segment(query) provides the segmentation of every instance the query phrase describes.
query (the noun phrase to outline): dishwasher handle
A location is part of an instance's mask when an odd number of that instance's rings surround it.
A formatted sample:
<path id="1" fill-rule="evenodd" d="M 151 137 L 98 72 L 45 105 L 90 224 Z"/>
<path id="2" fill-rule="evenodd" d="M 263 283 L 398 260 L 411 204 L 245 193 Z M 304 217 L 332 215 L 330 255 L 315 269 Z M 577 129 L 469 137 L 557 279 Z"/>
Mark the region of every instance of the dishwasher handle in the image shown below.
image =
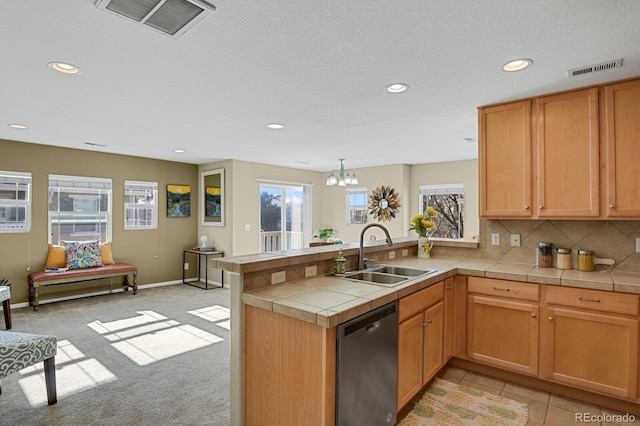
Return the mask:
<path id="1" fill-rule="evenodd" d="M 367 333 L 374 333 L 380 326 L 380 322 L 382 319 L 391 315 L 397 314 L 397 302 L 393 302 L 393 303 L 386 305 L 371 312 L 364 314 L 349 321 L 343 324 L 339 327 L 341 331 L 338 336 L 338 338 L 345 337 L 358 331 L 364 328 Z"/>

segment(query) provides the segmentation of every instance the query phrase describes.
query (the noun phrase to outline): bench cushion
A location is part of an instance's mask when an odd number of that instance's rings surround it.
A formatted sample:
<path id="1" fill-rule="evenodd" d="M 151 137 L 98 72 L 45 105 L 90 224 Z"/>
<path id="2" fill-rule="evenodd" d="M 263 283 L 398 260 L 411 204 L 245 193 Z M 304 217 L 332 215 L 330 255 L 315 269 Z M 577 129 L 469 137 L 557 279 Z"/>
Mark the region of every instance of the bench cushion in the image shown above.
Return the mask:
<path id="1" fill-rule="evenodd" d="M 70 270 L 62 272 L 52 272 L 40 271 L 29 274 L 28 278 L 30 284 L 43 283 L 51 282 L 60 283 L 96 279 L 104 277 L 123 275 L 137 271 L 137 267 L 133 265 L 124 263 L 117 263 L 94 268 L 74 270 Z"/>

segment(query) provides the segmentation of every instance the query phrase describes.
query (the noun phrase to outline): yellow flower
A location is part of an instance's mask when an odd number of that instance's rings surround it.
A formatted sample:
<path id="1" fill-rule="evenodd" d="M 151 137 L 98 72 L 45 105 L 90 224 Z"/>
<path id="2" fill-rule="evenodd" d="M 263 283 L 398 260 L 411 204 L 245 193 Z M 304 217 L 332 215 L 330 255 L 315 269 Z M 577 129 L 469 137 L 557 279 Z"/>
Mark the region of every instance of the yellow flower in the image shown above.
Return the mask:
<path id="1" fill-rule="evenodd" d="M 433 207 L 429 206 L 428 206 L 426 210 L 426 215 L 434 217 L 437 216 L 437 212 Z"/>
<path id="2" fill-rule="evenodd" d="M 433 228 L 431 227 L 435 226 L 435 222 L 432 222 L 434 221 L 428 219 L 424 219 L 423 221 L 422 219 L 422 225 L 427 228 Z"/>
<path id="3" fill-rule="evenodd" d="M 424 217 L 424 215 L 420 214 L 419 215 L 415 215 L 411 217 L 411 222 L 416 222 L 416 223 L 421 221 Z"/>

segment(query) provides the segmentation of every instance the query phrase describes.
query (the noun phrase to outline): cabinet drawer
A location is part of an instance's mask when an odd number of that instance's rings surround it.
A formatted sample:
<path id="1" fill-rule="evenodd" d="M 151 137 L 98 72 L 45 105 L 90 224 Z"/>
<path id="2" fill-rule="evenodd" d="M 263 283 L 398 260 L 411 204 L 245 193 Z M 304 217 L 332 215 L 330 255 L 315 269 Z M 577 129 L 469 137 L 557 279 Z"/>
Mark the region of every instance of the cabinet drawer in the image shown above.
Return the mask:
<path id="1" fill-rule="evenodd" d="M 598 311 L 630 315 L 639 315 L 639 295 L 618 293 L 605 291 L 554 286 L 548 285 L 546 293 L 546 300 L 548 305 L 554 305 L 586 309 Z"/>
<path id="2" fill-rule="evenodd" d="M 398 311 L 399 313 L 399 323 L 400 323 L 433 305 L 444 298 L 444 282 L 442 281 L 433 285 L 400 299 Z"/>
<path id="3" fill-rule="evenodd" d="M 468 277 L 468 292 L 473 293 L 499 297 L 503 297 L 520 300 L 539 301 L 539 285 L 497 279 L 476 277 Z"/>

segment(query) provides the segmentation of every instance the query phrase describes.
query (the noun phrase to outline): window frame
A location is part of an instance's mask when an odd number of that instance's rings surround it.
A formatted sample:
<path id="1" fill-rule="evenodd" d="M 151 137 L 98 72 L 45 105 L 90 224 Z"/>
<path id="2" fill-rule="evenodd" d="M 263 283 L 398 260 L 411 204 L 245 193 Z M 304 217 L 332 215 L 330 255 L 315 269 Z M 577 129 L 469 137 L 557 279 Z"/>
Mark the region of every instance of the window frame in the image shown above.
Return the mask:
<path id="1" fill-rule="evenodd" d="M 48 181 L 48 243 L 62 246 L 63 241 L 90 241 L 97 240 L 102 243 L 111 242 L 113 225 L 112 221 L 113 211 L 112 207 L 113 191 L 112 178 L 105 178 L 63 175 L 49 174 Z M 97 211 L 77 211 L 75 206 L 83 200 L 100 200 Z M 72 194 L 76 196 L 63 195 L 67 202 L 70 197 L 74 206 L 73 210 L 60 210 L 61 200 L 61 194 Z M 72 232 L 68 234 L 70 239 L 65 239 L 60 229 L 64 226 L 72 225 Z M 94 224 L 98 231 L 88 232 L 83 228 Z M 52 204 L 57 193 L 57 209 L 52 210 Z M 73 217 L 64 224 L 62 215 Z M 104 206 L 105 210 L 101 210 L 103 197 L 107 197 Z M 57 226 L 58 234 L 54 239 L 54 225 Z M 83 220 L 81 216 L 89 216 Z M 101 226 L 104 222 L 104 232 Z M 57 215 L 57 220 L 53 217 Z"/>
<path id="2" fill-rule="evenodd" d="M 158 182 L 143 181 L 125 180 L 124 183 L 124 198 L 123 202 L 124 214 L 124 230 L 134 230 L 157 229 L 158 225 Z M 127 213 L 129 209 L 136 211 L 150 209 L 151 211 L 151 223 L 147 225 L 143 224 L 139 224 L 142 219 L 131 219 L 137 224 L 130 224 L 129 222 Z M 142 204 L 129 202 L 127 201 L 129 196 L 135 196 L 134 191 L 144 191 L 151 192 L 151 203 L 144 203 Z"/>
<path id="3" fill-rule="evenodd" d="M 32 213 L 32 176 L 31 172 L 0 171 L 0 189 L 6 185 L 7 187 L 6 192 L 12 192 L 7 186 L 15 186 L 15 198 L 1 198 L 4 190 L 0 190 L 0 207 L 5 213 L 7 208 L 15 208 L 17 213 L 15 222 L 7 222 L 3 219 L 0 219 L 0 233 L 26 233 L 31 231 Z M 20 209 L 24 209 L 24 220 L 19 220 L 19 213 Z M 20 199 L 18 193 L 25 192 L 25 199 Z M 20 187 L 24 185 L 27 187 L 21 191 Z"/>
<path id="4" fill-rule="evenodd" d="M 463 194 L 463 200 L 465 200 L 464 183 L 449 183 L 447 184 L 427 184 L 419 186 L 419 203 L 418 205 L 421 209 L 425 204 L 424 197 L 431 195 L 438 195 L 459 194 Z M 438 237 L 433 237 L 435 238 L 445 240 L 459 240 L 464 238 L 464 213 L 465 209 L 463 205 L 460 211 L 463 219 L 463 225 L 462 234 L 458 238 Z M 458 226 L 458 233 L 460 234 L 459 224 Z M 419 213 L 424 213 L 424 211 L 420 211 Z M 427 201 L 426 205 L 429 205 Z"/>
<path id="5" fill-rule="evenodd" d="M 368 222 L 368 187 L 357 187 L 355 188 L 346 188 L 345 191 L 346 196 L 345 200 L 346 210 L 346 226 L 365 226 Z M 351 214 L 353 210 L 364 210 L 364 215 L 365 221 L 362 223 L 353 223 L 351 219 L 352 215 Z M 364 199 L 364 204 L 351 204 L 351 195 L 363 195 Z"/>

